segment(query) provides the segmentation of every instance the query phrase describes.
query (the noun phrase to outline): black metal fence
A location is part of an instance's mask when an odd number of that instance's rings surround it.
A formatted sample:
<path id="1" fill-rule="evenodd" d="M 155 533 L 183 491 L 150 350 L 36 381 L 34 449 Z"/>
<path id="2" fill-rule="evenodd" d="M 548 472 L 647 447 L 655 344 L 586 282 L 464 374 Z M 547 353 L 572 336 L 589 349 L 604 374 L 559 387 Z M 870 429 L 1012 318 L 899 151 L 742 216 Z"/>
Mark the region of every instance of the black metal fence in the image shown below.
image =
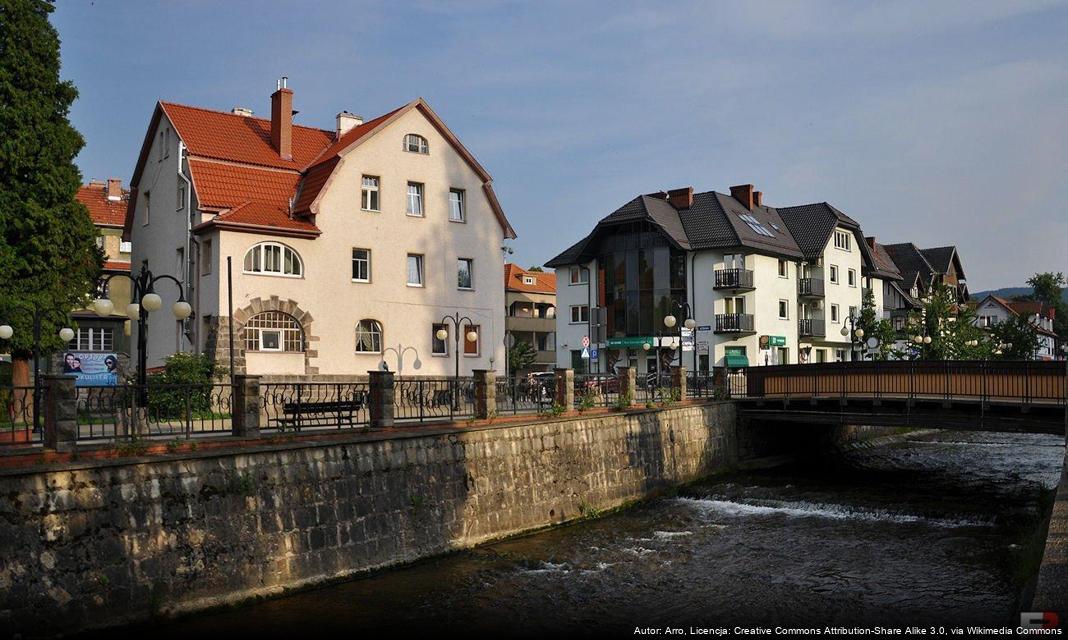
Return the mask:
<path id="1" fill-rule="evenodd" d="M 495 389 L 496 405 L 498 414 L 538 413 L 549 410 L 553 406 L 555 399 L 555 376 L 519 376 L 511 378 L 500 378 L 496 380 Z"/>
<path id="2" fill-rule="evenodd" d="M 419 422 L 444 420 L 465 419 L 474 417 L 475 386 L 474 379 L 470 377 L 450 378 L 397 378 L 394 383 L 394 419 L 398 421 Z"/>
<path id="3" fill-rule="evenodd" d="M 575 374 L 574 379 L 574 401 L 577 408 L 611 407 L 619 404 L 621 387 L 619 375 L 615 374 Z"/>
<path id="4" fill-rule="evenodd" d="M 264 383 L 259 386 L 262 400 L 261 417 L 261 431 L 299 431 L 309 429 L 367 427 L 370 423 L 369 396 L 369 384 L 364 382 L 331 383 L 327 382 L 311 382 L 307 383 Z"/>
<path id="5" fill-rule="evenodd" d="M 0 388 L 0 406 L 3 410 L 0 420 L 0 446 L 26 444 L 30 444 L 41 441 L 42 433 L 33 431 L 33 386 L 14 386 Z"/>
<path id="6" fill-rule="evenodd" d="M 229 383 L 181 384 L 150 384 L 146 390 L 134 385 L 77 387 L 76 415 L 78 427 L 77 440 L 110 439 L 132 439 L 156 437 L 190 437 L 231 432 L 232 427 L 233 389 Z"/>

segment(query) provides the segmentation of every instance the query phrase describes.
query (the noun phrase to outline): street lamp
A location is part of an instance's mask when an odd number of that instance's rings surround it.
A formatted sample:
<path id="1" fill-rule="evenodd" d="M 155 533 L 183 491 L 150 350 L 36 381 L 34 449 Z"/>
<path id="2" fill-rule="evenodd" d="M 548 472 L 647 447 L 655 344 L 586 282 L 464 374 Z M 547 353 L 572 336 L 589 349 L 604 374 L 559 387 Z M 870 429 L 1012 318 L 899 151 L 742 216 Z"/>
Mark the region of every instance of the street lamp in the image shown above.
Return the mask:
<path id="1" fill-rule="evenodd" d="M 695 320 L 690 306 L 688 302 L 680 302 L 676 300 L 672 300 L 672 311 L 678 311 L 685 318 L 678 331 L 679 343 L 679 364 L 682 365 L 682 328 L 690 329 L 693 345 L 693 369 L 695 376 L 697 369 L 697 351 L 696 328 L 697 324 Z M 669 313 L 664 319 L 665 326 L 670 329 L 677 325 L 678 321 L 675 315 Z"/>
<path id="2" fill-rule="evenodd" d="M 444 342 L 449 336 L 448 324 L 452 323 L 454 331 L 455 370 L 453 396 L 454 410 L 459 410 L 459 371 L 461 323 L 465 322 L 470 327 L 475 323 L 467 316 L 461 317 L 458 311 L 453 316 L 445 315 L 438 324 L 444 325 L 434 333 L 438 340 Z M 469 330 L 465 336 L 467 342 L 476 342 L 479 334 L 473 330 Z"/>
<path id="3" fill-rule="evenodd" d="M 849 327 L 843 326 L 840 332 L 842 336 L 850 336 L 851 354 L 855 351 L 859 351 L 863 348 L 862 344 L 857 345 L 863 338 L 866 332 L 861 328 L 855 326 L 858 319 L 852 312 L 849 317 Z"/>
<path id="4" fill-rule="evenodd" d="M 154 291 L 156 283 L 162 280 L 171 280 L 179 289 L 179 299 L 172 307 L 173 316 L 179 320 L 184 320 L 192 316 L 192 306 L 184 299 L 184 287 L 178 279 L 168 274 L 154 275 L 148 268 L 147 258 L 142 264 L 139 274 L 135 277 L 122 273 L 111 274 L 102 279 L 100 286 L 101 291 L 107 291 L 107 285 L 113 277 L 125 277 L 132 282 L 132 302 L 126 306 L 126 315 L 132 320 L 136 320 L 138 329 L 137 348 L 138 361 L 137 384 L 144 394 L 147 383 L 147 324 L 149 312 L 158 311 L 162 306 L 162 298 Z M 114 311 L 114 303 L 103 295 L 92 303 L 93 310 L 101 317 L 109 315 Z"/>
<path id="5" fill-rule="evenodd" d="M 62 324 L 66 323 L 68 319 L 67 314 L 52 310 L 44 310 L 35 306 L 32 310 L 20 307 L 13 309 L 16 313 L 26 314 L 32 322 L 34 376 L 33 381 L 33 430 L 36 432 L 40 431 L 40 408 L 41 401 L 40 364 L 42 321 L 49 315 L 62 319 Z M 58 332 L 58 337 L 66 343 L 70 342 L 75 336 L 74 330 L 64 325 Z M 10 340 L 14 334 L 14 328 L 8 323 L 0 325 L 0 340 Z M 46 364 L 47 371 L 51 371 L 51 360 L 49 359 Z"/>

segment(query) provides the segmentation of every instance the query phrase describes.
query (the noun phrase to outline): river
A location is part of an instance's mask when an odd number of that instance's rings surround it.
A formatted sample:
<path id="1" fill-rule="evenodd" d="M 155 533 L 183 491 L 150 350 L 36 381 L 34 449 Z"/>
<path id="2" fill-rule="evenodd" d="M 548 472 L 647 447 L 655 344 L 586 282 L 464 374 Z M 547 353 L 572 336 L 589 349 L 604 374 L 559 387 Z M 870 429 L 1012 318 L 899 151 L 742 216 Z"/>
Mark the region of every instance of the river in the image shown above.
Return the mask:
<path id="1" fill-rule="evenodd" d="M 1050 436 L 942 431 L 909 435 L 905 440 L 770 469 L 719 476 L 613 515 L 490 545 L 336 585 L 218 613 L 187 618 L 151 629 L 155 636 L 187 639 L 216 634 L 295 637 L 308 632 L 398 631 L 403 628 L 536 635 L 554 633 L 631 635 L 636 627 L 917 624 L 1016 626 L 1020 594 L 1037 567 L 1037 540 L 1060 473 L 1064 440 Z"/>

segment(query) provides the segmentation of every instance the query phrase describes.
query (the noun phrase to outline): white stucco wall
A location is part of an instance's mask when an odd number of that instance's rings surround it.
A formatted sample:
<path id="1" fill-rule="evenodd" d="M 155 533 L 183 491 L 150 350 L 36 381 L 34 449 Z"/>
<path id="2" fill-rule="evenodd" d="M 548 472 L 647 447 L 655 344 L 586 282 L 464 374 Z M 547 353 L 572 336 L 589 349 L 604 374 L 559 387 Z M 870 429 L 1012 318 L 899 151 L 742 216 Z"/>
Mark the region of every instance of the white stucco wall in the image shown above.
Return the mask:
<path id="1" fill-rule="evenodd" d="M 597 274 L 596 261 L 581 264 L 589 271 L 589 284 L 570 284 L 570 267 L 556 269 L 557 293 L 556 334 L 556 366 L 566 368 L 571 366 L 571 350 L 582 350 L 582 338 L 590 334 L 589 325 L 585 322 L 571 324 L 571 306 L 583 305 L 597 306 L 597 296 L 590 293 L 597 291 Z"/>

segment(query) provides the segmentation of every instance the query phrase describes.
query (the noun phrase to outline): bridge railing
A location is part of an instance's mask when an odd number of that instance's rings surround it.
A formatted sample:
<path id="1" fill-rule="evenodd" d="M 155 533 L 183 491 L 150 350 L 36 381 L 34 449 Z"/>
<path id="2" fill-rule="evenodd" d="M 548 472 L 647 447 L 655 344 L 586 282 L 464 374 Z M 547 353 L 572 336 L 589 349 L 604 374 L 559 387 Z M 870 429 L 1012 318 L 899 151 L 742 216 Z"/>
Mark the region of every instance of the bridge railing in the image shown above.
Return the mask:
<path id="1" fill-rule="evenodd" d="M 1064 362 L 1026 361 L 868 361 L 756 367 L 748 368 L 746 395 L 751 398 L 822 398 L 847 397 L 945 400 L 972 399 L 985 401 L 1064 406 L 1068 390 Z"/>

